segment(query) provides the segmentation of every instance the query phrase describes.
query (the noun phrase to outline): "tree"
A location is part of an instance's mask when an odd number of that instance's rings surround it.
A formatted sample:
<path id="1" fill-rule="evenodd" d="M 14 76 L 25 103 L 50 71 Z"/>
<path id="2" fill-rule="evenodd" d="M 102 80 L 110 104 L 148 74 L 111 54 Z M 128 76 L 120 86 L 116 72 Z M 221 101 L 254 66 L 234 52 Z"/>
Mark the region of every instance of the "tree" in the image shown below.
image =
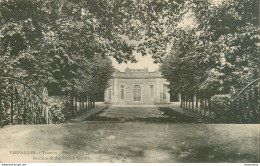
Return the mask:
<path id="1" fill-rule="evenodd" d="M 1 63 L 3 67 L 1 71 L 1 75 L 6 75 L 18 77 L 33 84 L 47 85 L 50 90 L 50 94 L 67 95 L 72 91 L 79 91 L 78 87 L 82 82 L 79 70 L 88 70 L 82 67 L 82 59 L 90 59 L 96 55 L 102 55 L 105 61 L 109 60 L 103 56 L 112 55 L 120 62 L 131 60 L 135 61 L 132 51 L 132 46 L 123 41 L 117 34 L 119 22 L 113 21 L 112 15 L 107 15 L 113 9 L 108 1 L 101 1 L 97 3 L 93 1 L 24 1 L 15 1 L 1 1 L 1 20 L 4 25 L 1 29 L 1 50 L 3 53 L 1 56 Z M 110 78 L 111 72 L 106 72 L 107 76 L 102 75 L 102 78 Z M 105 84 L 108 81 L 103 79 Z M 91 83 L 98 84 L 96 81 Z M 103 6 L 106 8 L 99 8 Z"/>
<path id="2" fill-rule="evenodd" d="M 189 30 L 177 30 L 177 33 L 173 39 L 174 44 L 171 52 L 164 60 L 162 64 L 162 71 L 165 76 L 171 83 L 174 89 L 178 91 L 185 91 L 189 93 L 201 93 L 205 95 L 212 95 L 222 93 L 229 93 L 230 87 L 241 88 L 249 81 L 254 79 L 259 71 L 258 66 L 258 58 L 259 53 L 255 44 L 257 40 L 256 34 L 259 33 L 259 29 L 255 26 L 256 20 L 256 10 L 251 10 L 252 8 L 257 9 L 253 6 L 258 6 L 256 1 L 231 1 L 224 1 L 218 6 L 208 2 L 191 2 L 186 4 L 186 7 L 193 11 L 196 22 L 196 26 Z"/>
<path id="3" fill-rule="evenodd" d="M 1 1 L 0 6 L 1 14 L 0 12 L 1 22 L 1 34 L 0 38 L 1 46 L 1 58 L 0 62 L 2 67 L 1 68 L 1 75 L 12 75 L 17 77 L 21 77 L 21 79 L 30 80 L 36 81 L 38 77 L 41 77 L 39 69 L 36 63 L 40 64 L 40 56 L 33 56 L 38 53 L 40 44 L 43 36 L 41 32 L 42 24 L 48 20 L 45 19 L 45 13 L 41 11 L 41 2 L 32 1 Z"/>

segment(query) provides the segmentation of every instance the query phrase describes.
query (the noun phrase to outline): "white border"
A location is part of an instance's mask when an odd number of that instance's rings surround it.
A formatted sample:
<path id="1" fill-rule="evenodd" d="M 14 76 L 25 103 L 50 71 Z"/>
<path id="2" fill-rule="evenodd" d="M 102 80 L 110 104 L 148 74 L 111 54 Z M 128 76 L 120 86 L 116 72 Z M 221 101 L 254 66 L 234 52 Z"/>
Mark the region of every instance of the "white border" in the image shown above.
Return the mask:
<path id="1" fill-rule="evenodd" d="M 181 166 L 260 166 L 260 164 L 259 163 L 1 163 L 0 166 L 23 166 L 23 164 L 25 164 L 25 166 L 65 166 L 76 166 L 74 165 L 84 166 L 88 165 L 89 166 L 102 166 L 106 165 L 111 166 L 134 166 L 132 165 L 141 166 Z"/>

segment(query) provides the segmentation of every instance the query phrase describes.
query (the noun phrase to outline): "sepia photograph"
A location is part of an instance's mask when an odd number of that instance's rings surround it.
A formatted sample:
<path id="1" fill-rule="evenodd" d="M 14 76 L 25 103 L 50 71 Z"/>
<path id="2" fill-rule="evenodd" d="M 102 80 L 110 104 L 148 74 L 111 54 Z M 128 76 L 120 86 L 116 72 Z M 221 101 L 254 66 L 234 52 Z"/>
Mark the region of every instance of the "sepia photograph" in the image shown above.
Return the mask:
<path id="1" fill-rule="evenodd" d="M 193 164 L 236 163 L 242 166 L 258 166 L 260 162 L 260 59 L 259 0 L 0 0 L 0 162 L 1 166 L 25 166 L 30 163 L 36 165 L 42 163 L 48 164 L 117 163 L 143 163 Z"/>

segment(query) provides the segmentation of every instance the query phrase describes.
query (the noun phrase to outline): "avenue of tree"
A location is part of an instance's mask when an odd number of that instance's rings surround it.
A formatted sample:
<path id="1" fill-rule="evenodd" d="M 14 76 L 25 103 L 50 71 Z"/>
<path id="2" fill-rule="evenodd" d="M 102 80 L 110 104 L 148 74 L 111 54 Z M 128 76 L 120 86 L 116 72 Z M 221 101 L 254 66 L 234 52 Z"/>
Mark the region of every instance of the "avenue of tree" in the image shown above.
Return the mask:
<path id="1" fill-rule="evenodd" d="M 201 2 L 187 4 L 194 15 L 195 22 L 195 26 L 187 30 L 180 29 L 176 30 L 173 40 L 172 50 L 164 60 L 162 66 L 162 71 L 165 76 L 172 84 L 172 90 L 179 92 L 184 92 L 191 96 L 195 94 L 212 96 L 216 94 L 229 94 L 231 85 L 236 89 L 240 89 L 253 80 L 259 77 L 259 50 L 257 46 L 259 30 L 258 23 L 258 9 L 259 5 L 257 1 L 251 0 L 239 1 L 231 0 L 229 1 L 224 1 L 217 6 L 215 6 L 209 3 Z"/>
<path id="2" fill-rule="evenodd" d="M 171 91 L 195 95 L 205 95 L 228 94 L 231 86 L 239 89 L 258 76 L 259 68 L 259 51 L 256 45 L 259 33 L 258 22 L 258 9 L 259 5 L 257 0 L 228 0 L 217 3 L 211 1 L 153 0 L 142 0 L 138 1 L 128 0 L 119 1 L 99 0 L 47 0 L 22 0 L 1 0 L 0 5 L 1 30 L 0 37 L 0 48 L 1 52 L 0 59 L 0 75 L 14 77 L 24 81 L 36 88 L 47 87 L 50 95 L 76 96 L 80 94 L 86 94 L 91 97 L 104 90 L 114 70 L 108 56 L 114 57 L 119 63 L 126 62 L 137 62 L 132 51 L 137 51 L 145 55 L 150 54 L 156 63 L 162 63 L 161 67 L 163 75 L 171 82 Z M 188 13 L 193 19 L 193 25 L 189 27 L 180 26 Z M 124 39 L 138 41 L 136 45 L 131 44 Z"/>

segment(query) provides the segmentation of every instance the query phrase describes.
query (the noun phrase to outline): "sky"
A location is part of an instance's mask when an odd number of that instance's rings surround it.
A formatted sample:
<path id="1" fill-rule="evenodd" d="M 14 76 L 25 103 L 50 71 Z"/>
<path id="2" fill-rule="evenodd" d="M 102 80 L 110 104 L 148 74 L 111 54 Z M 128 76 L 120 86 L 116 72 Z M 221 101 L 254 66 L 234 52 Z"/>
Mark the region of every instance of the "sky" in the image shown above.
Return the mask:
<path id="1" fill-rule="evenodd" d="M 126 64 L 124 63 L 118 64 L 118 62 L 112 57 L 109 58 L 113 61 L 112 62 L 113 66 L 117 69 L 122 72 L 126 70 L 124 69 L 127 67 L 131 69 L 142 69 L 147 67 L 148 69 L 148 71 L 152 72 L 159 68 L 159 64 L 154 64 L 151 55 L 142 56 L 141 54 L 135 52 L 134 51 L 133 56 L 134 54 L 138 62 L 137 63 L 133 63 L 129 62 Z"/>

